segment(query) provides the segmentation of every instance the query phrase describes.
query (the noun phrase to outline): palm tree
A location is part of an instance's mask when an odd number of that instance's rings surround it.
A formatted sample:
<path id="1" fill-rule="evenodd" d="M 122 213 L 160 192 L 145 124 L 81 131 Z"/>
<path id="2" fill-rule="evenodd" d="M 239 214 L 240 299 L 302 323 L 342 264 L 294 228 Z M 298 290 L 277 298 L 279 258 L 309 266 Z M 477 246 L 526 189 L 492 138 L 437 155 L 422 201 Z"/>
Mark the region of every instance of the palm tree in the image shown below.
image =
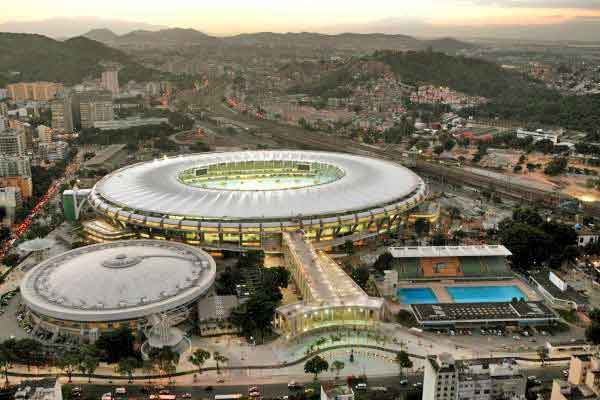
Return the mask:
<path id="1" fill-rule="evenodd" d="M 72 375 L 74 371 L 80 364 L 80 359 L 79 354 L 73 353 L 67 353 L 58 359 L 57 365 L 61 369 L 67 374 L 68 378 L 68 383 L 72 383 Z"/>
<path id="2" fill-rule="evenodd" d="M 540 360 L 542 368 L 543 366 L 544 368 L 546 360 L 548 359 L 549 351 L 547 347 L 543 346 L 542 346 L 537 349 L 537 354 Z"/>
<path id="3" fill-rule="evenodd" d="M 142 364 L 142 370 L 144 374 L 148 376 L 148 383 L 151 384 L 151 375 L 156 371 L 155 364 L 150 360 L 144 360 Z"/>
<path id="4" fill-rule="evenodd" d="M 210 353 L 204 349 L 198 348 L 190 355 L 188 359 L 192 364 L 198 368 L 198 371 L 201 375 L 202 371 L 202 367 L 206 361 L 210 358 Z"/>
<path id="5" fill-rule="evenodd" d="M 226 363 L 228 360 L 228 358 L 222 355 L 220 352 L 216 351 L 213 354 L 213 359 L 214 359 L 216 363 L 217 373 L 220 374 L 220 364 L 218 363 Z"/>
<path id="6" fill-rule="evenodd" d="M 132 376 L 134 371 L 138 364 L 138 362 L 135 358 L 131 357 L 126 357 L 128 358 L 121 359 L 118 364 L 116 368 L 116 372 L 120 374 L 128 377 L 128 383 L 132 383 Z"/>
<path id="7" fill-rule="evenodd" d="M 339 377 L 340 371 L 344 369 L 345 365 L 344 362 L 338 360 L 334 360 L 336 361 L 333 361 L 329 369 L 336 372 L 336 379 L 340 378 Z"/>
<path id="8" fill-rule="evenodd" d="M 413 363 L 410 359 L 408 353 L 402 350 L 402 351 L 398 352 L 395 361 L 398 365 L 400 370 L 400 374 L 402 377 L 404 369 L 413 367 Z"/>
<path id="9" fill-rule="evenodd" d="M 0 368 L 2 368 L 5 376 L 5 386 L 9 386 L 8 371 L 11 365 L 11 361 L 10 358 L 7 353 L 5 353 L 2 348 L 2 350 L 0 350 Z"/>

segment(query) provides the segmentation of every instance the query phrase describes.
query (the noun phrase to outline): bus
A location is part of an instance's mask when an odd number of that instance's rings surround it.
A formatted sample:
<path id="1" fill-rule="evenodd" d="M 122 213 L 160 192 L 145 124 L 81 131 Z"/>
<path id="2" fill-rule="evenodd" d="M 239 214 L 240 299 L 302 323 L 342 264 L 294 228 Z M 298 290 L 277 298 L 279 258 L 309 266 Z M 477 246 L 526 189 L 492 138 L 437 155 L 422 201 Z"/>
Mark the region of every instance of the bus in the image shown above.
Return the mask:
<path id="1" fill-rule="evenodd" d="M 214 400 L 238 400 L 243 398 L 244 396 L 241 394 L 227 394 L 225 395 L 215 395 Z"/>

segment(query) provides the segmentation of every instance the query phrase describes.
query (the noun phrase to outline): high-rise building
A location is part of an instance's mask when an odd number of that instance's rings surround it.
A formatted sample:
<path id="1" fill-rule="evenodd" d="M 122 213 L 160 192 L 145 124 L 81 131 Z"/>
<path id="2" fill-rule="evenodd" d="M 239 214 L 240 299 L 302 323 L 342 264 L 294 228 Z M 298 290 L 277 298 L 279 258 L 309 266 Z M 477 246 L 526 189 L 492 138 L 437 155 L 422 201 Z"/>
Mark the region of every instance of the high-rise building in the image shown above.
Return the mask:
<path id="1" fill-rule="evenodd" d="M 516 366 L 501 364 L 489 364 L 472 360 L 467 363 L 463 361 L 455 361 L 450 354 L 439 354 L 441 355 L 428 357 L 425 362 L 425 367 L 422 400 L 502 400 L 507 399 L 516 400 L 525 398 L 526 385 L 527 381 L 525 377 Z"/>
<path id="2" fill-rule="evenodd" d="M 13 224 L 15 217 L 16 210 L 22 203 L 22 199 L 19 187 L 0 187 L 0 225 L 7 227 L 9 227 Z"/>
<path id="3" fill-rule="evenodd" d="M 52 129 L 44 125 L 40 125 L 36 128 L 37 132 L 38 142 L 48 143 L 52 142 L 53 133 Z"/>
<path id="4" fill-rule="evenodd" d="M 24 156 L 26 152 L 26 140 L 24 132 L 25 131 L 13 129 L 8 129 L 0 132 L 0 155 L 15 156 Z"/>
<path id="5" fill-rule="evenodd" d="M 118 70 L 114 69 L 110 70 L 102 72 L 102 80 L 101 87 L 109 91 L 114 95 L 118 95 L 120 90 L 119 86 L 118 75 Z"/>
<path id="6" fill-rule="evenodd" d="M 9 122 L 7 118 L 0 116 L 0 132 L 5 130 L 9 128 Z"/>
<path id="7" fill-rule="evenodd" d="M 51 124 L 52 128 L 60 132 L 73 132 L 74 128 L 74 122 L 72 102 L 73 98 L 71 94 L 65 92 L 64 96 L 59 97 L 52 101 L 50 105 L 52 118 Z"/>
<path id="8" fill-rule="evenodd" d="M 0 88 L 0 100 L 4 99 L 8 97 L 8 90 L 3 88 Z"/>
<path id="9" fill-rule="evenodd" d="M 63 89 L 63 85 L 59 83 L 47 82 L 21 82 L 19 83 L 11 84 L 7 85 L 8 97 L 14 101 L 23 101 L 27 100 L 44 101 L 48 101 L 54 98 L 57 93 Z"/>
<path id="10" fill-rule="evenodd" d="M 0 102 L 0 117 L 7 117 L 8 115 L 8 107 L 6 102 Z"/>
<path id="11" fill-rule="evenodd" d="M 81 128 L 93 128 L 95 122 L 102 121 L 110 121 L 114 119 L 113 103 L 111 93 L 104 91 L 91 91 L 87 92 L 78 93 L 79 117 Z"/>
<path id="12" fill-rule="evenodd" d="M 552 389 L 550 400 L 563 400 L 596 399 L 600 398 L 600 356 L 597 354 L 580 354 L 576 355 L 572 355 L 568 372 L 568 376 L 566 380 L 554 379 Z"/>
<path id="13" fill-rule="evenodd" d="M 27 177 L 31 177 L 31 170 L 29 158 L 24 156 L 10 156 L 0 155 L 0 177 L 13 177 L 18 176 Z"/>

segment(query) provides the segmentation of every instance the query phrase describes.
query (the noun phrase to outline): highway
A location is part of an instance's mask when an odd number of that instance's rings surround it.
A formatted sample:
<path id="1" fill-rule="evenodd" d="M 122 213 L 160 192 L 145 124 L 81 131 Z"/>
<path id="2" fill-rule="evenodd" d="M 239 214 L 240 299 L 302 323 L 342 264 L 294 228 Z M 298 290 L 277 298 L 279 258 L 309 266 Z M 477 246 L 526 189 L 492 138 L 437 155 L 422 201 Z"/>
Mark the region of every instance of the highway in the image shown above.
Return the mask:
<path id="1" fill-rule="evenodd" d="M 209 383 L 203 384 L 204 377 L 199 375 L 197 384 L 193 386 L 167 386 L 169 391 L 181 399 L 183 394 L 190 393 L 193 400 L 212 399 L 218 394 L 231 394 L 238 393 L 246 395 L 251 386 L 257 386 L 264 398 L 280 398 L 293 393 L 288 388 L 286 383 L 279 383 L 250 385 L 232 385 L 227 383 L 216 385 Z M 127 387 L 128 394 L 127 398 L 133 400 L 146 398 L 147 394 L 142 393 L 142 388 L 148 385 L 124 385 L 124 381 L 111 385 L 89 384 L 76 384 L 82 388 L 83 394 L 82 398 L 94 398 L 99 399 L 105 393 L 113 391 L 115 387 L 123 386 Z M 421 390 L 414 385 L 423 380 L 422 375 L 410 374 L 408 378 L 408 384 L 401 385 L 399 376 L 375 377 L 369 377 L 367 382 L 370 388 L 379 387 L 386 387 L 388 391 L 397 393 Z M 562 370 L 565 366 L 549 366 L 542 368 L 523 368 L 522 373 L 526 376 L 535 376 L 540 379 L 544 387 L 550 387 L 553 379 L 562 377 Z M 342 372 L 339 382 L 344 384 L 345 380 Z"/>

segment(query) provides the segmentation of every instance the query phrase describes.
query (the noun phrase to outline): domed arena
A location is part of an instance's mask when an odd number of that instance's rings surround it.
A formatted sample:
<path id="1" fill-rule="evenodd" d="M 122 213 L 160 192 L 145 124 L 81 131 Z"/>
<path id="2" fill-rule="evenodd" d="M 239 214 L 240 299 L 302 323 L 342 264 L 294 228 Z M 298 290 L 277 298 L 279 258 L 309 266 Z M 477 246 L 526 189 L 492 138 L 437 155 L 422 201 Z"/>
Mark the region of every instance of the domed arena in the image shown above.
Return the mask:
<path id="1" fill-rule="evenodd" d="M 281 247 L 282 232 L 302 231 L 308 240 L 321 243 L 322 247 L 338 245 L 348 240 L 356 242 L 402 229 L 408 213 L 425 199 L 427 190 L 424 181 L 410 170 L 392 162 L 361 156 L 330 152 L 274 150 L 200 154 L 181 156 L 136 164 L 118 170 L 106 176 L 95 185 L 89 197 L 90 204 L 105 224 L 83 224 L 89 239 L 100 242 L 126 237 L 168 239 L 214 249 L 252 249 L 275 250 Z"/>

